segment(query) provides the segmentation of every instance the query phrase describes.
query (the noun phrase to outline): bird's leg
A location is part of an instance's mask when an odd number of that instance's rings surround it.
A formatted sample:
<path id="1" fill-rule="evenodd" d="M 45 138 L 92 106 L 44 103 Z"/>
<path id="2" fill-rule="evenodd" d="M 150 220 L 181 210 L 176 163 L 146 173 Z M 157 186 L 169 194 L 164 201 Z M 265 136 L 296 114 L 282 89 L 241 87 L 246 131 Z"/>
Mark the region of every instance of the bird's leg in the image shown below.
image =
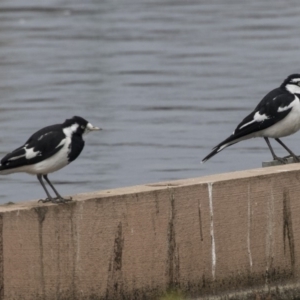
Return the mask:
<path id="1" fill-rule="evenodd" d="M 52 183 L 50 181 L 47 175 L 43 175 L 43 177 L 47 182 L 55 193 L 57 197 L 58 198 L 62 198 L 62 197 L 54 187 Z"/>
<path id="2" fill-rule="evenodd" d="M 58 192 L 50 181 L 47 175 L 43 175 L 44 178 L 50 186 L 56 195 L 56 197 L 57 195 L 56 200 L 59 200 L 59 202 L 63 202 L 72 201 L 72 198 L 68 199 L 64 199 Z"/>
<path id="3" fill-rule="evenodd" d="M 287 149 L 287 153 L 288 151 L 292 157 L 293 157 L 295 162 L 300 162 L 299 158 L 282 142 L 279 138 L 275 138 L 275 139 L 286 151 Z"/>
<path id="4" fill-rule="evenodd" d="M 288 162 L 283 158 L 281 158 L 276 155 L 270 143 L 268 138 L 266 137 L 264 137 L 265 140 L 270 150 L 274 160 L 276 160 L 282 163 L 282 164 L 286 164 Z"/>
<path id="5" fill-rule="evenodd" d="M 42 175 L 40 174 L 38 174 L 37 177 L 43 188 L 47 195 L 47 198 L 45 199 L 41 199 L 37 202 L 44 202 L 42 203 L 50 202 L 54 202 L 54 203 L 56 202 L 55 199 L 52 198 L 47 189 L 42 179 Z"/>

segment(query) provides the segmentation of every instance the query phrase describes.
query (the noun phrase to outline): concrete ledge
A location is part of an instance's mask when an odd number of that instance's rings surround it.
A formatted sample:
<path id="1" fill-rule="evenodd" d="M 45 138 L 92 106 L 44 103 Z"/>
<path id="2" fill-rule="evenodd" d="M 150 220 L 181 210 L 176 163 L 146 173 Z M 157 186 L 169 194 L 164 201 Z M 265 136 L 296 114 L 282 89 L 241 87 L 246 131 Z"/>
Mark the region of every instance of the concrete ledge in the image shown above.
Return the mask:
<path id="1" fill-rule="evenodd" d="M 246 289 L 244 299 L 264 290 L 270 291 L 293 285 L 300 279 L 300 200 L 300 164 L 286 165 L 176 181 L 76 195 L 73 202 L 60 205 L 40 204 L 35 201 L 13 205 L 5 205 L 0 208 L 0 299 L 96 299 L 139 299 L 156 299 L 169 288 L 178 288 L 188 296 L 210 298 L 214 296 L 225 297 Z M 298 296 L 298 289 L 294 288 L 288 292 Z"/>

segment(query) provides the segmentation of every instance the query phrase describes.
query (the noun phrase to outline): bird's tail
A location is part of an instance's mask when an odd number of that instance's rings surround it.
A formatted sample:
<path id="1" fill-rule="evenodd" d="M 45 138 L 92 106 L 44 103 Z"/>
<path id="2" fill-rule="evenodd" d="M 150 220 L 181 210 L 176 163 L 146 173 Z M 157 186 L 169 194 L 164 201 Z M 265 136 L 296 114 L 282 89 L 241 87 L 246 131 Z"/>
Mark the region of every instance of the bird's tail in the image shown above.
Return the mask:
<path id="1" fill-rule="evenodd" d="M 232 144 L 226 144 L 222 145 L 219 145 L 213 148 L 212 150 L 213 151 L 209 153 L 202 161 L 202 163 L 204 163 L 212 157 L 221 151 L 225 148 L 231 145 Z"/>
<path id="2" fill-rule="evenodd" d="M 240 139 L 236 139 L 236 137 L 232 135 L 219 144 L 212 149 L 212 153 L 211 151 L 202 161 L 202 163 L 204 163 L 212 157 L 227 147 L 232 145 L 238 142 L 239 140 Z"/>

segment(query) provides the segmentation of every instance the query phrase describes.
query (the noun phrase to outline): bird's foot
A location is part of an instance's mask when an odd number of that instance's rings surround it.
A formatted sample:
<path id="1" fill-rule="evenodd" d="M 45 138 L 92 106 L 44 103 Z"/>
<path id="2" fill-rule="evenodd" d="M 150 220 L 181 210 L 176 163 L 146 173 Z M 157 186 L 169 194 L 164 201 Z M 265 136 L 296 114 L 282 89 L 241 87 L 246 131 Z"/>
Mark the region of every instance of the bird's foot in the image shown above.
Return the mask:
<path id="1" fill-rule="evenodd" d="M 278 161 L 282 163 L 283 164 L 287 164 L 287 159 L 285 157 L 281 158 L 282 157 L 275 156 L 273 159 Z"/>
<path id="2" fill-rule="evenodd" d="M 293 158 L 293 160 L 295 163 L 299 163 L 300 161 L 299 156 L 298 158 L 295 154 L 295 156 L 293 155 L 289 155 L 282 158 L 285 158 L 283 159 Z"/>
<path id="3" fill-rule="evenodd" d="M 38 203 L 40 202 L 45 203 L 49 202 L 53 202 L 53 199 L 51 198 L 48 198 L 44 199 L 40 199 L 39 198 Z"/>
<path id="4" fill-rule="evenodd" d="M 66 199 L 61 197 L 57 197 L 55 198 L 51 198 L 41 199 L 37 201 L 40 202 L 45 203 L 49 202 L 56 203 L 56 204 L 61 203 L 65 203 L 71 201 L 72 201 L 72 197 L 69 198 L 71 199 Z"/>
<path id="5" fill-rule="evenodd" d="M 71 197 L 68 199 L 61 197 L 58 197 L 54 198 L 54 200 L 55 202 L 53 203 L 64 203 L 72 201 L 72 197 Z"/>

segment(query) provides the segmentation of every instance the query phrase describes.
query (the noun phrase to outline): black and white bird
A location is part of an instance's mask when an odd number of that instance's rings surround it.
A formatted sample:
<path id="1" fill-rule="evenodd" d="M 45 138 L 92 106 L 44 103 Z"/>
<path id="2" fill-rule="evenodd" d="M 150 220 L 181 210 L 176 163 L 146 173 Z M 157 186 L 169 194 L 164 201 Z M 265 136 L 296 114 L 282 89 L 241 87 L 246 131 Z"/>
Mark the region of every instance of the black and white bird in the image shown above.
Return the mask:
<path id="1" fill-rule="evenodd" d="M 258 137 L 263 137 L 265 140 L 270 150 L 274 160 L 277 160 L 286 164 L 286 160 L 277 156 L 274 151 L 270 143 L 269 138 L 274 138 L 279 144 L 285 148 L 294 159 L 295 162 L 299 162 L 299 159 L 279 138 L 287 136 L 297 132 L 300 128 L 300 104 L 299 100 L 300 96 L 300 74 L 293 74 L 288 76 L 279 87 L 271 91 L 261 100 L 252 113 L 245 117 L 235 130 L 232 135 L 213 148 L 213 151 L 206 156 L 202 161 L 203 163 L 227 147 L 243 140 Z"/>
<path id="2" fill-rule="evenodd" d="M 0 170 L 0 175 L 4 175 L 19 172 L 25 172 L 37 176 L 38 179 L 46 193 L 47 197 L 45 200 L 39 200 L 43 202 L 51 202 L 56 203 L 70 201 L 70 199 L 65 199 L 59 194 L 50 181 L 47 175 L 64 167 L 77 158 L 83 149 L 84 145 L 83 135 L 84 135 L 92 131 L 100 130 L 100 128 L 94 126 L 83 118 L 75 115 L 73 118 L 65 120 L 65 123 L 48 126 L 39 130 L 30 137 L 24 145 L 7 154 L 1 161 Z M 43 177 L 57 196 L 55 198 L 51 197 L 42 179 Z"/>

